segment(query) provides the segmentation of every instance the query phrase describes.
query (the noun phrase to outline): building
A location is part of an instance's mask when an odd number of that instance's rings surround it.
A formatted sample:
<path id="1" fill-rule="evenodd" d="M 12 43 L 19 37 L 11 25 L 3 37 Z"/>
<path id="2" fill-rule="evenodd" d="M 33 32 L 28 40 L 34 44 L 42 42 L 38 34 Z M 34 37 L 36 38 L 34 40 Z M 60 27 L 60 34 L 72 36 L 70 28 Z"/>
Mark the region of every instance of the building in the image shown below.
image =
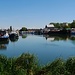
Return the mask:
<path id="1" fill-rule="evenodd" d="M 48 33 L 50 31 L 54 30 L 54 28 L 55 28 L 53 24 L 48 24 L 50 25 L 46 25 L 44 29 L 43 28 L 44 33 Z"/>
<path id="2" fill-rule="evenodd" d="M 50 25 L 47 25 L 44 27 L 51 30 L 54 29 L 54 25 L 52 24 L 48 24 Z"/>
<path id="3" fill-rule="evenodd" d="M 65 22 L 61 24 L 63 24 L 63 26 L 68 26 L 68 24 L 69 23 Z"/>

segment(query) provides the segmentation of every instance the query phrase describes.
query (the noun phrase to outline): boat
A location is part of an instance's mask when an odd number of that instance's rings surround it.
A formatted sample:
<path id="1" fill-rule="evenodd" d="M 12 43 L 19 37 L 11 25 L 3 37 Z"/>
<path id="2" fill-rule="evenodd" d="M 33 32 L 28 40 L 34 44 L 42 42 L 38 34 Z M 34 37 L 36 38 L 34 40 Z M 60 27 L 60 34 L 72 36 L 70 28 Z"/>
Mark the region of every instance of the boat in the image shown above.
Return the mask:
<path id="1" fill-rule="evenodd" d="M 7 32 L 5 31 L 0 31 L 0 41 L 5 41 L 9 39 L 9 36 Z"/>
<path id="2" fill-rule="evenodd" d="M 75 31 L 71 31 L 71 35 L 75 35 Z"/>
<path id="3" fill-rule="evenodd" d="M 9 38 L 12 39 L 18 38 L 19 36 L 17 32 L 12 32 L 9 34 Z"/>
<path id="4" fill-rule="evenodd" d="M 75 29 L 73 27 L 71 30 L 71 35 L 75 35 Z"/>
<path id="5" fill-rule="evenodd" d="M 71 35 L 75 35 L 75 31 L 71 31 Z"/>
<path id="6" fill-rule="evenodd" d="M 11 42 L 15 42 L 18 41 L 19 37 L 19 36 L 16 32 L 12 32 L 9 36 L 9 38 Z"/>

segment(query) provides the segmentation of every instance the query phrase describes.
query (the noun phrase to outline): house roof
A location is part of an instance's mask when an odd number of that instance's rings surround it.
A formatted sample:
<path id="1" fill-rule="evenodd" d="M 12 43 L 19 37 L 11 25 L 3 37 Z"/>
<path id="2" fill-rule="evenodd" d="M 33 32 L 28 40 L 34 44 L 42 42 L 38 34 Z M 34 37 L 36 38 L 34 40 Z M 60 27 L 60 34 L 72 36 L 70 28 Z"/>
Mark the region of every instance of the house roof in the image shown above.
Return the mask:
<path id="1" fill-rule="evenodd" d="M 48 27 L 54 27 L 54 25 L 53 24 L 49 24 L 49 25 L 46 26 Z"/>

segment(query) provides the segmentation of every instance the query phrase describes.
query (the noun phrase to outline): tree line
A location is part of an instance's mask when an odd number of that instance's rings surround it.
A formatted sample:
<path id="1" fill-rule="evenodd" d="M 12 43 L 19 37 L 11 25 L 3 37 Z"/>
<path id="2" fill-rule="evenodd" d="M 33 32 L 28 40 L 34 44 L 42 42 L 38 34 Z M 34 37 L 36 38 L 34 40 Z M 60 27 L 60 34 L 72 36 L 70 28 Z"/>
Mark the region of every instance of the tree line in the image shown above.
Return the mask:
<path id="1" fill-rule="evenodd" d="M 66 23 L 69 25 L 63 25 L 63 23 L 50 23 L 48 24 L 52 24 L 56 27 L 54 28 L 75 28 L 75 22 L 71 22 L 73 23 Z"/>

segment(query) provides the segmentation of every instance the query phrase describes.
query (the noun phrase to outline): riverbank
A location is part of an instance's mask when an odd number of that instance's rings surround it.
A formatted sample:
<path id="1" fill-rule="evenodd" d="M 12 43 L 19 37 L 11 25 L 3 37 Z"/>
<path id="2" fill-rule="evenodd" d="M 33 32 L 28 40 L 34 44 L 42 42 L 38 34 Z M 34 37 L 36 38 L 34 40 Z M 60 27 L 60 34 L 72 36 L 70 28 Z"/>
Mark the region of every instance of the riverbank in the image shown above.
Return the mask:
<path id="1" fill-rule="evenodd" d="M 18 57 L 8 58 L 6 56 L 2 55 L 0 55 L 0 75 L 75 75 L 75 57 L 67 59 L 66 61 L 61 59 L 60 58 L 53 61 L 53 62 L 46 64 L 48 65 L 40 66 L 38 61 L 35 55 L 27 53 L 24 53 L 22 54 Z"/>

